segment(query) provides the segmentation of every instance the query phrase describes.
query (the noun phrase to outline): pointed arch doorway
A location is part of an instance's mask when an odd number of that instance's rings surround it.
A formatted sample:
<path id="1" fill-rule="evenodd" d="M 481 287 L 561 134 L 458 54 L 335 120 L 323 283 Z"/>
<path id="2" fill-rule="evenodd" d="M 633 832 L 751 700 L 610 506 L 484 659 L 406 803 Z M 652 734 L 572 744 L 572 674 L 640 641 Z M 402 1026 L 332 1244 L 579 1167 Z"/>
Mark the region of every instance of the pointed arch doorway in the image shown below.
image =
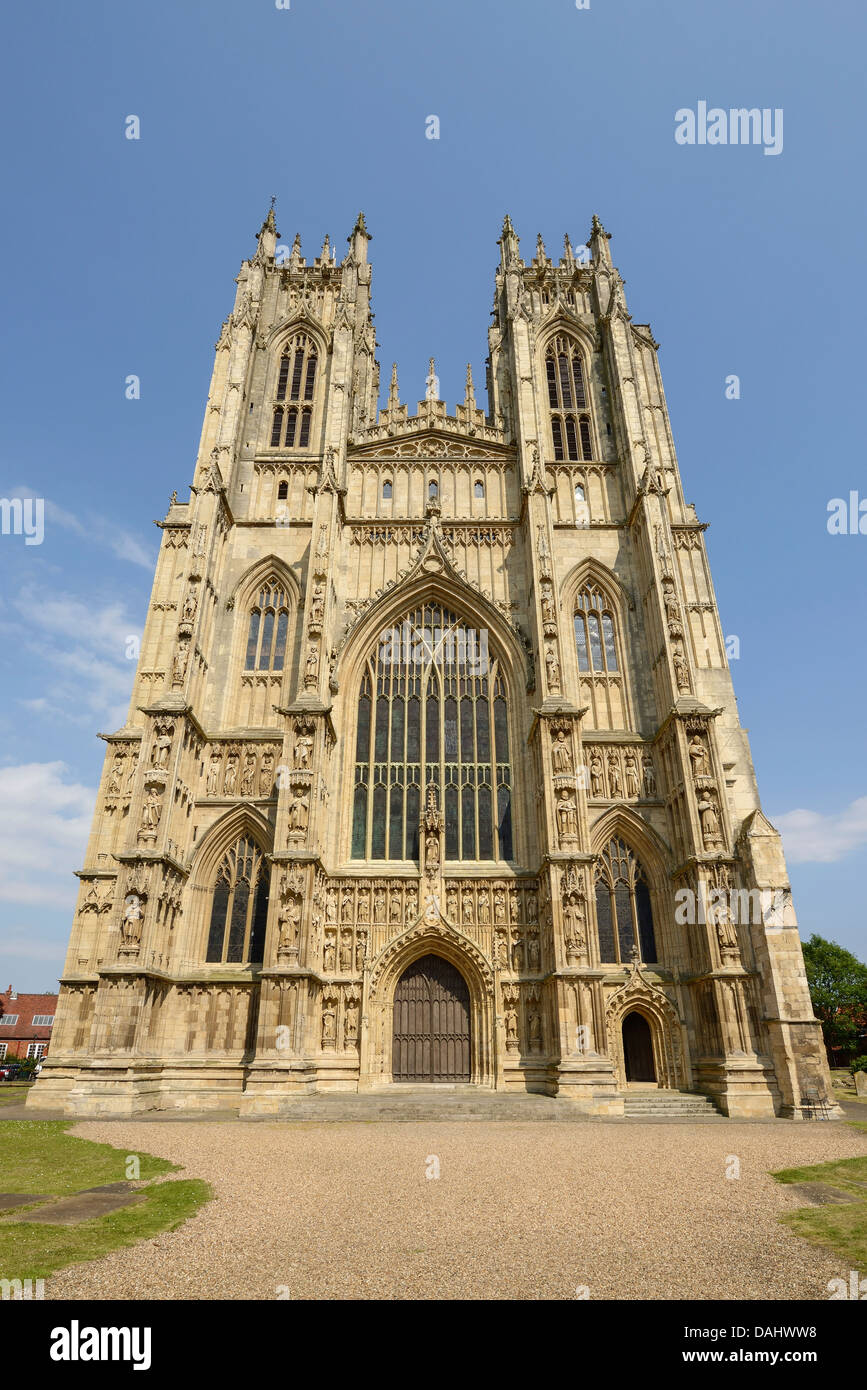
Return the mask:
<path id="1" fill-rule="evenodd" d="M 417 1083 L 470 1082 L 470 999 L 468 986 L 460 972 L 452 963 L 435 954 L 428 954 L 412 962 L 402 975 L 395 989 L 393 1012 L 392 1081 Z"/>
<path id="2" fill-rule="evenodd" d="M 622 1033 L 626 1083 L 639 1083 L 652 1084 L 657 1082 L 657 1078 L 653 1053 L 653 1043 L 650 1025 L 641 1013 L 632 1010 L 623 1018 Z"/>

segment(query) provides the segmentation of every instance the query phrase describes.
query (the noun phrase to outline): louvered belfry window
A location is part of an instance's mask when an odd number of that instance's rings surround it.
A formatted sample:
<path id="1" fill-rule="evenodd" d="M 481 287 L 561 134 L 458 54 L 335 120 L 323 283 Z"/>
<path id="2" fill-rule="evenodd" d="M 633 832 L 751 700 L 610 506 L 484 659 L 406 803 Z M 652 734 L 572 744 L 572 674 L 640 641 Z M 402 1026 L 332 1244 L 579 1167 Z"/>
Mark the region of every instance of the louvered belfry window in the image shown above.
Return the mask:
<path id="1" fill-rule="evenodd" d="M 245 662 L 245 671 L 282 671 L 285 663 L 289 610 L 288 598 L 285 589 L 276 581 L 271 581 L 260 588 L 255 605 L 251 611 Z"/>
<path id="2" fill-rule="evenodd" d="M 304 449 L 309 448 L 312 423 L 313 406 L 318 362 L 317 345 L 304 333 L 295 335 L 285 346 L 280 359 L 271 429 L 270 444 L 271 448 Z"/>
<path id="3" fill-rule="evenodd" d="M 567 338 L 558 337 L 548 346 L 545 363 L 554 456 L 554 461 L 590 461 L 593 456 L 591 428 L 581 353 L 575 344 Z"/>
<path id="4" fill-rule="evenodd" d="M 497 653 L 489 647 L 487 631 L 468 628 L 457 616 L 436 602 L 422 605 L 396 625 L 382 632 L 366 663 L 360 686 L 356 740 L 351 856 L 356 859 L 411 861 L 418 858 L 419 821 L 429 786 L 436 786 L 438 803 L 445 816 L 445 859 L 450 860 L 513 860 L 511 769 L 506 688 Z"/>
<path id="5" fill-rule="evenodd" d="M 258 846 L 249 838 L 241 838 L 224 856 L 218 868 L 213 896 L 206 959 L 208 963 L 240 964 L 263 961 L 268 899 L 267 864 Z"/>

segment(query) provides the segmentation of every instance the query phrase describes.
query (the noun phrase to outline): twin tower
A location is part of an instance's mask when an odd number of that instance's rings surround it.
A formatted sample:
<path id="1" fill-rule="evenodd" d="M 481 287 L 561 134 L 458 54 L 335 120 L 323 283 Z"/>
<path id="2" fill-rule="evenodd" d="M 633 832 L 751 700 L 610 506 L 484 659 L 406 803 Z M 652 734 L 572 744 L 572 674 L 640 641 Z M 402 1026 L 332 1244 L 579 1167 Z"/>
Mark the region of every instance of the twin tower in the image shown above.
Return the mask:
<path id="1" fill-rule="evenodd" d="M 502 225 L 483 409 L 468 370 L 465 399 L 450 415 L 431 363 L 425 398 L 411 414 L 393 375 L 383 410 L 371 306 L 370 236 L 360 215 L 341 262 L 327 240 L 314 261 L 280 243 L 272 210 L 239 274 L 234 308 L 221 329 L 192 486 L 167 512 L 128 719 L 107 744 L 49 1056 L 28 1104 L 83 1115 L 237 1107 L 241 1114 L 286 1114 L 301 1094 L 443 1084 L 548 1093 L 591 1114 L 623 1114 L 635 1092 L 695 1092 L 732 1117 L 834 1113 L 820 1029 L 812 1013 L 780 839 L 761 811 L 746 734 L 739 724 L 700 520 L 684 500 L 652 332 L 631 319 L 604 228 L 595 217 L 587 246 L 523 260 L 510 218 Z"/>

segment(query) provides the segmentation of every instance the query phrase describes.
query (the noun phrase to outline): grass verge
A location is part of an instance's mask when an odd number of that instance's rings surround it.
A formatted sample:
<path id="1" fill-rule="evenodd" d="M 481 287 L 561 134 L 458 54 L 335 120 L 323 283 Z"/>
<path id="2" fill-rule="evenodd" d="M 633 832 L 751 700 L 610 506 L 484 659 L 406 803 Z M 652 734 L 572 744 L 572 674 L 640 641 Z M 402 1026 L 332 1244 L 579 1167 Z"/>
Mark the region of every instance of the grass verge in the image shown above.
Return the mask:
<path id="1" fill-rule="evenodd" d="M 771 1174 L 776 1180 L 784 1184 L 819 1183 L 847 1193 L 852 1197 L 852 1203 L 802 1208 L 783 1215 L 780 1219 L 795 1234 L 829 1249 L 846 1261 L 852 1270 L 867 1271 L 867 1155 L 805 1167 L 785 1169 Z M 858 1124 L 855 1128 L 867 1128 Z"/>
<path id="2" fill-rule="evenodd" d="M 178 1170 L 178 1165 L 142 1152 L 117 1149 L 66 1134 L 70 1122 L 58 1121 L 0 1122 L 0 1192 L 68 1195 L 96 1186 L 128 1179 L 128 1158 L 138 1158 L 138 1175 L 146 1184 L 137 1189 L 144 1199 L 136 1204 L 74 1226 L 30 1224 L 20 1208 L 0 1215 L 0 1279 L 43 1279 L 70 1264 L 97 1259 L 117 1249 L 177 1228 L 214 1195 L 208 1183 L 195 1179 L 149 1182 L 145 1180 Z"/>

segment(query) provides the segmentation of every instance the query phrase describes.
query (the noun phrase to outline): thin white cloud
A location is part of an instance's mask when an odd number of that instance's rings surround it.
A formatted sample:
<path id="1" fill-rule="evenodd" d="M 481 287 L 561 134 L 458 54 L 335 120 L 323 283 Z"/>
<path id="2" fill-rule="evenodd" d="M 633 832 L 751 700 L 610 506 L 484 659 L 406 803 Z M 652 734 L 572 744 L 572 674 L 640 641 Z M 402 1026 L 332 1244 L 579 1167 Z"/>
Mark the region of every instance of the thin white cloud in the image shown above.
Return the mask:
<path id="1" fill-rule="evenodd" d="M 83 860 L 95 799 L 95 790 L 77 782 L 64 780 L 66 764 L 59 762 L 27 763 L 0 769 L 0 901 L 71 909 L 75 903 L 78 885 L 73 875 Z"/>
<path id="2" fill-rule="evenodd" d="M 32 584 L 24 586 L 5 606 L 5 626 L 18 644 L 53 673 L 38 696 L 22 696 L 18 704 L 34 715 L 51 716 L 89 728 L 106 725 L 115 729 L 125 723 L 136 663 L 127 657 L 130 637 L 139 637 L 138 626 L 126 615 L 123 605 L 115 600 L 102 606 Z M 75 690 L 75 700 L 70 700 L 70 690 Z"/>
<path id="3" fill-rule="evenodd" d="M 787 859 L 793 863 L 813 862 L 828 863 L 835 862 L 867 844 L 867 796 L 855 800 L 839 814 L 825 815 L 805 809 L 797 809 L 772 819 L 781 834 Z"/>
<path id="4" fill-rule="evenodd" d="M 87 541 L 108 548 L 118 557 L 152 572 L 155 566 L 156 546 L 150 552 L 142 541 L 116 522 L 97 513 L 90 512 L 82 519 L 46 498 L 45 503 L 46 530 L 54 525 L 69 531 Z M 10 497 L 30 498 L 37 495 L 36 490 L 21 485 L 11 490 Z"/>

